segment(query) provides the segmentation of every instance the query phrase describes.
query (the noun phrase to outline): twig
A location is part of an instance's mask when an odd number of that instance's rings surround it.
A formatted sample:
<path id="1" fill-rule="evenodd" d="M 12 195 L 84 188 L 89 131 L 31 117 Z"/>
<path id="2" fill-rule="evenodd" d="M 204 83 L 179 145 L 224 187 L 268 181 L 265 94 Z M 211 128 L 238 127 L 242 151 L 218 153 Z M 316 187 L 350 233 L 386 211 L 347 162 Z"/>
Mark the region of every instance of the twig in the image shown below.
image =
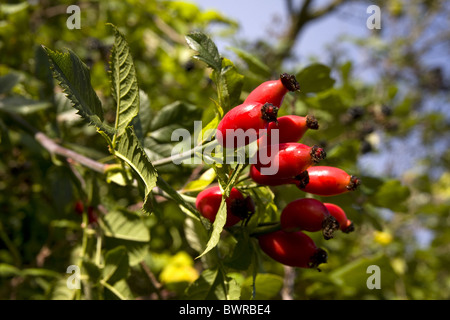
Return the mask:
<path id="1" fill-rule="evenodd" d="M 6 111 L 13 120 L 23 127 L 32 134 L 37 141 L 48 151 L 52 154 L 56 154 L 72 160 L 81 164 L 95 171 L 100 173 L 104 173 L 108 165 L 104 164 L 82 155 L 72 150 L 63 147 L 55 142 L 50 138 L 42 132 L 38 130 L 32 126 L 24 119 L 17 114 Z"/>
<path id="2" fill-rule="evenodd" d="M 161 294 L 160 290 L 162 286 L 157 280 L 154 275 L 151 271 L 150 269 L 144 261 L 141 261 L 140 264 L 144 272 L 145 272 L 149 279 L 151 284 L 155 290 L 155 291 L 157 295 L 160 300 L 163 300 L 162 294 Z"/>

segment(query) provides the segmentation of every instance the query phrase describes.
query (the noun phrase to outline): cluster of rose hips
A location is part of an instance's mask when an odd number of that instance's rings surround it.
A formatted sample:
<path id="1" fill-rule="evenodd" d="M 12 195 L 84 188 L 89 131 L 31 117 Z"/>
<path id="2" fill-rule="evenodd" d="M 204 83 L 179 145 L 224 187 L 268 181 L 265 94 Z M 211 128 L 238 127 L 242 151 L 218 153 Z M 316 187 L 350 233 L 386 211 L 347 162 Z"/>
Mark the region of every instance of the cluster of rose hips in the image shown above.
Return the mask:
<path id="1" fill-rule="evenodd" d="M 256 163 L 250 165 L 250 176 L 253 181 L 261 185 L 274 186 L 293 184 L 302 191 L 318 196 L 333 196 L 355 190 L 361 182 L 357 177 L 350 175 L 340 168 L 316 165 L 326 157 L 326 152 L 318 145 L 310 146 L 298 142 L 308 129 L 318 129 L 318 121 L 310 115 L 304 117 L 293 115 L 278 117 L 277 113 L 287 92 L 299 90 L 299 84 L 293 75 L 282 74 L 279 79 L 263 82 L 248 95 L 244 102 L 227 112 L 219 124 L 217 130 L 216 137 L 221 145 L 226 148 L 238 148 L 257 140 L 259 150 L 270 157 L 270 162 L 262 161 L 258 156 Z M 313 240 L 305 232 L 322 232 L 324 239 L 332 239 L 335 231 L 340 230 L 346 233 L 353 231 L 353 224 L 347 217 L 343 209 L 335 204 L 322 202 L 313 198 L 301 198 L 287 204 L 280 214 L 279 230 L 258 235 L 259 246 L 268 256 L 285 265 L 303 268 L 314 268 L 327 261 L 327 253 L 322 249 L 317 247 Z M 225 227 L 230 227 L 252 214 L 255 210 L 253 202 L 249 197 L 245 198 L 239 190 L 233 188 L 227 201 L 227 219 Z M 199 193 L 197 197 L 196 206 L 201 214 L 213 222 L 220 206 L 222 195 L 219 187 L 211 187 Z M 264 133 L 253 137 L 249 135 L 246 140 L 238 139 L 233 133 L 237 130 L 253 130 Z M 264 169 L 276 164 L 276 173 L 264 174 Z"/>

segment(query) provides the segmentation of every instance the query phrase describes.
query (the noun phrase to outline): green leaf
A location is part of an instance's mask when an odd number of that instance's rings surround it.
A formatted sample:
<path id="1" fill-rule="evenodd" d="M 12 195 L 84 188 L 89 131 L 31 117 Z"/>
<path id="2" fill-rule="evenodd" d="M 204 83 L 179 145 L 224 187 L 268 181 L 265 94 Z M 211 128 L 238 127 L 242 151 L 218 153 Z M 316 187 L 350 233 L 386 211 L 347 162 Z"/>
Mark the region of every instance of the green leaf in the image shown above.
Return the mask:
<path id="1" fill-rule="evenodd" d="M 122 279 L 122 280 L 118 281 L 112 285 L 107 284 L 109 283 L 104 283 L 105 287 L 108 291 L 105 292 L 105 299 L 107 300 L 111 299 L 130 300 L 134 299 L 133 295 L 129 286 L 126 280 Z M 111 292 L 112 296 L 108 294 Z"/>
<path id="2" fill-rule="evenodd" d="M 328 66 L 318 63 L 314 63 L 301 70 L 296 76 L 296 78 L 300 85 L 301 92 L 306 93 L 315 93 L 323 91 L 329 89 L 334 85 L 335 81 L 330 75 L 331 70 Z"/>
<path id="3" fill-rule="evenodd" d="M 105 248 L 114 248 L 118 246 L 122 246 L 126 248 L 127 253 L 130 267 L 136 266 L 138 264 L 143 261 L 145 257 L 148 253 L 150 248 L 149 241 L 144 242 L 131 240 L 126 240 L 117 238 L 107 237 L 105 239 Z M 144 221 L 140 221 L 140 224 L 143 225 Z"/>
<path id="4" fill-rule="evenodd" d="M 144 201 L 142 209 L 147 214 L 151 213 L 152 208 L 149 196 L 152 190 L 156 186 L 157 176 L 157 171 L 153 166 L 135 134 L 132 128 L 128 127 L 120 139 L 114 154 L 127 163 L 139 176 L 145 187 L 145 192 Z"/>
<path id="5" fill-rule="evenodd" d="M 73 107 L 78 110 L 78 114 L 90 124 L 110 134 L 115 130 L 103 122 L 103 112 L 101 103 L 91 84 L 89 69 L 71 49 L 66 54 L 51 50 L 43 46 L 50 60 L 54 77 L 56 78 L 63 91 L 71 102 Z"/>
<path id="6" fill-rule="evenodd" d="M 235 279 L 229 277 L 220 269 L 208 269 L 203 271 L 199 278 L 188 287 L 186 291 L 186 297 L 191 300 L 234 300 L 239 299 L 239 286 Z"/>
<path id="7" fill-rule="evenodd" d="M 174 124 L 187 127 L 192 125 L 191 120 L 201 117 L 202 110 L 195 106 L 191 104 L 181 101 L 176 101 L 172 103 L 163 107 L 154 117 L 151 122 L 150 129 L 152 131 Z"/>
<path id="8" fill-rule="evenodd" d="M 139 112 L 138 117 L 135 117 L 132 123 L 133 126 L 136 130 L 136 126 L 134 122 L 139 121 L 140 130 L 142 131 L 141 134 L 144 138 L 150 129 L 150 125 L 152 120 L 153 114 L 150 104 L 150 100 L 149 97 L 144 91 L 140 90 L 139 105 Z"/>
<path id="9" fill-rule="evenodd" d="M 255 287 L 255 295 L 254 299 L 259 300 L 267 300 L 272 298 L 276 296 L 280 291 L 283 285 L 283 278 L 279 275 L 264 273 L 258 273 L 255 280 L 251 277 L 246 278 L 242 286 L 242 299 L 247 299 L 247 300 L 252 298 L 253 287 Z"/>
<path id="10" fill-rule="evenodd" d="M 182 196 L 170 185 L 163 179 L 159 176 L 158 175 L 157 182 L 157 186 L 162 190 L 169 195 L 171 199 L 191 213 L 195 217 L 199 217 L 200 215 L 199 213 L 194 206 L 190 203 L 184 200 Z"/>
<path id="11" fill-rule="evenodd" d="M 19 96 L 15 97 L 7 97 L 0 100 L 0 109 L 3 109 L 9 112 L 12 112 L 24 115 L 32 114 L 33 113 L 50 108 L 52 105 L 51 103 L 43 101 L 38 101 Z"/>
<path id="12" fill-rule="evenodd" d="M 143 222 L 142 217 L 134 213 L 129 212 L 125 210 L 112 210 L 102 219 L 100 221 L 101 226 L 105 234 L 105 236 L 120 239 L 133 241 L 140 242 L 148 242 L 150 239 L 150 235 L 149 231 Z"/>
<path id="13" fill-rule="evenodd" d="M 405 209 L 405 205 L 404 202 L 408 199 L 410 195 L 410 191 L 408 187 L 403 185 L 397 180 L 393 179 L 385 182 L 378 190 L 376 194 L 375 194 L 371 203 L 377 206 L 385 207 L 394 210 L 400 211 Z"/>
<path id="14" fill-rule="evenodd" d="M 4 263 L 0 263 L 0 277 L 8 277 L 17 276 L 21 275 L 21 270 L 12 265 L 11 265 Z"/>
<path id="15" fill-rule="evenodd" d="M 21 11 L 23 11 L 29 8 L 30 4 L 27 2 L 20 2 L 22 3 L 14 4 L 0 4 L 0 12 L 4 15 L 10 15 L 15 14 Z"/>
<path id="16" fill-rule="evenodd" d="M 330 273 L 329 278 L 338 285 L 349 287 L 353 290 L 361 290 L 366 293 L 370 292 L 375 293 L 378 291 L 388 290 L 393 288 L 393 284 L 398 280 L 398 276 L 392 268 L 389 258 L 384 253 L 380 253 L 372 256 L 364 256 L 358 257 L 353 261 L 334 270 Z M 370 290 L 367 286 L 367 282 L 371 274 L 368 270 L 368 266 L 376 266 L 380 268 L 380 278 L 381 290 Z"/>
<path id="17" fill-rule="evenodd" d="M 217 112 L 215 117 L 205 126 L 202 129 L 201 133 L 202 134 L 197 137 L 197 144 L 195 145 L 201 145 L 205 142 L 210 141 L 213 136 L 215 136 L 217 127 L 220 122 L 220 116 L 218 112 Z"/>
<path id="18" fill-rule="evenodd" d="M 11 72 L 3 76 L 0 76 L 0 94 L 8 93 L 8 92 L 12 90 L 15 85 L 18 84 L 22 77 L 20 73 L 15 72 Z"/>
<path id="19" fill-rule="evenodd" d="M 103 270 L 103 281 L 112 284 L 116 283 L 118 281 L 127 277 L 129 270 L 129 264 L 127 252 L 125 246 L 119 246 L 107 252 L 105 256 L 105 266 Z"/>
<path id="20" fill-rule="evenodd" d="M 257 75 L 267 78 L 271 75 L 271 71 L 267 65 L 262 62 L 259 58 L 252 54 L 237 48 L 233 47 L 229 48 L 236 53 L 247 65 L 250 71 Z"/>
<path id="21" fill-rule="evenodd" d="M 203 190 L 214 181 L 216 177 L 215 171 L 213 168 L 209 168 L 211 169 L 206 170 L 199 178 L 193 181 L 190 181 L 183 189 L 183 191 L 188 192 L 199 191 Z"/>
<path id="22" fill-rule="evenodd" d="M 139 100 L 140 96 L 136 73 L 132 57 L 128 45 L 124 36 L 116 27 L 110 24 L 115 29 L 115 41 L 111 51 L 110 66 L 111 92 L 116 104 L 116 116 L 115 127 L 118 137 L 122 135 L 131 122 L 139 113 Z"/>
<path id="23" fill-rule="evenodd" d="M 67 279 L 60 279 L 53 284 L 51 289 L 49 293 L 49 299 L 54 300 L 73 300 L 77 291 L 78 290 L 70 289 L 67 285 Z"/>
<path id="24" fill-rule="evenodd" d="M 192 249 L 199 253 L 202 252 L 208 240 L 209 235 L 205 227 L 200 219 L 196 219 L 189 216 L 185 219 L 184 231 L 185 237 L 187 242 Z M 202 257 L 202 262 L 206 268 L 209 266 L 215 266 L 219 263 L 217 259 L 219 258 L 214 255 L 207 255 Z"/>
<path id="25" fill-rule="evenodd" d="M 212 78 L 216 84 L 219 98 L 219 103 L 224 110 L 227 111 L 238 104 L 240 100 L 241 91 L 243 86 L 243 82 L 244 76 L 238 73 L 236 68 L 230 60 L 223 58 L 221 67 L 220 71 L 215 69 L 212 74 Z"/>
<path id="26" fill-rule="evenodd" d="M 250 239 L 248 233 L 243 232 L 236 235 L 237 242 L 234 248 L 232 256 L 225 260 L 226 267 L 227 266 L 234 269 L 241 270 L 248 270 L 249 267 L 252 261 L 253 253 L 253 247 Z"/>
<path id="27" fill-rule="evenodd" d="M 223 194 L 221 203 L 217 213 L 213 224 L 213 228 L 209 239 L 205 249 L 204 250 L 197 258 L 197 259 L 203 256 L 215 247 L 218 243 L 219 242 L 222 231 L 227 219 L 227 206 L 225 200 L 225 194 L 224 196 Z"/>
<path id="28" fill-rule="evenodd" d="M 23 268 L 21 276 L 43 277 L 58 278 L 62 275 L 60 273 L 55 271 L 41 268 L 30 268 L 26 269 L 24 269 Z"/>
<path id="29" fill-rule="evenodd" d="M 220 71 L 222 67 L 222 63 L 220 55 L 217 48 L 215 44 L 209 37 L 204 34 L 200 32 L 189 33 L 185 38 L 190 48 L 198 52 L 199 53 L 192 58 L 205 62 L 209 67 L 211 67 L 213 70 Z"/>

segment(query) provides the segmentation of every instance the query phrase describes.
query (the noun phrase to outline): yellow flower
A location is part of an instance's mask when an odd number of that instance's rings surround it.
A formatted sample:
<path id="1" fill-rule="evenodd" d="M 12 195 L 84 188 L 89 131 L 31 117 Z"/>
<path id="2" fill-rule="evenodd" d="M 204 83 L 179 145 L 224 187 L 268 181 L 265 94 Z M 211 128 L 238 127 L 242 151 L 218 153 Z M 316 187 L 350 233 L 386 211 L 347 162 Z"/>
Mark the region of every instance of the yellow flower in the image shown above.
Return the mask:
<path id="1" fill-rule="evenodd" d="M 381 231 L 375 230 L 374 233 L 374 238 L 375 242 L 380 243 L 378 244 L 386 245 L 392 242 L 393 238 L 393 236 L 389 233 L 385 231 Z"/>
<path id="2" fill-rule="evenodd" d="M 198 272 L 193 266 L 193 259 L 185 252 L 179 252 L 171 258 L 169 262 L 163 269 L 160 274 L 159 278 L 162 283 L 167 283 L 186 282 L 190 283 L 196 280 L 199 276 Z"/>

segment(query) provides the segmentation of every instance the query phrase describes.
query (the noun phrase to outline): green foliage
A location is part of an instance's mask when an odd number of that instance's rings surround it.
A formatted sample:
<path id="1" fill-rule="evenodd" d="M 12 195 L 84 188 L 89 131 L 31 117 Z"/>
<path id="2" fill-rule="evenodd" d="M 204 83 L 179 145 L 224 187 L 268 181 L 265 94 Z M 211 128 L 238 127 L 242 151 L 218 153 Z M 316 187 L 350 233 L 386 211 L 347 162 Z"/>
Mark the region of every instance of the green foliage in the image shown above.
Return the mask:
<path id="1" fill-rule="evenodd" d="M 138 139 L 133 131 L 132 127 L 128 127 L 120 139 L 114 154 L 115 155 L 126 163 L 132 168 L 134 172 L 138 174 L 141 180 L 145 185 L 145 194 L 143 206 L 144 212 L 149 213 L 151 212 L 151 203 L 149 199 L 149 194 L 156 185 L 157 177 L 157 173 L 147 156 Z"/>
<path id="2" fill-rule="evenodd" d="M 116 115 L 115 128 L 117 137 L 119 137 L 125 133 L 126 129 L 134 118 L 139 114 L 139 91 L 134 64 L 128 46 L 124 37 L 116 27 L 115 30 L 115 42 L 111 52 L 110 65 L 111 83 L 111 92 L 116 104 Z"/>
<path id="3" fill-rule="evenodd" d="M 315 63 L 304 68 L 296 75 L 297 80 L 302 84 L 301 91 L 304 93 L 315 93 L 319 92 L 324 91 L 333 87 L 335 80 L 330 77 L 331 69 L 328 67 L 322 64 Z"/>
<path id="4" fill-rule="evenodd" d="M 89 123 L 106 132 L 111 132 L 111 129 L 103 125 L 103 112 L 102 105 L 97 95 L 91 85 L 90 74 L 88 68 L 79 58 L 75 53 L 70 50 L 66 53 L 55 52 L 45 47 L 44 48 L 51 60 L 53 73 L 59 84 L 80 115 Z"/>
<path id="5" fill-rule="evenodd" d="M 365 84 L 355 73 L 352 61 L 340 61 L 334 64 L 314 63 L 277 69 L 282 63 L 272 62 L 258 51 L 235 46 L 236 61 L 219 51 L 210 30 L 211 24 L 220 22 L 231 35 L 237 24 L 217 12 L 200 10 L 196 5 L 175 1 L 117 1 L 82 2 L 82 30 L 66 29 L 67 14 L 46 15 L 56 9 L 47 3 L 36 5 L 26 3 L 0 5 L 0 153 L 0 299 L 231 299 L 283 299 L 286 291 L 295 299 L 449 299 L 448 249 L 449 175 L 444 173 L 437 179 L 427 172 L 420 174 L 409 173 L 403 177 L 375 174 L 361 165 L 367 155 L 376 155 L 380 135 L 406 135 L 421 123 L 431 131 L 445 131 L 445 118 L 438 112 L 418 118 L 412 111 L 417 98 L 404 94 L 397 83 Z M 301 197 L 314 197 L 292 186 L 263 187 L 251 182 L 247 165 L 209 163 L 202 151 L 214 145 L 214 130 L 225 113 L 242 102 L 247 93 L 263 81 L 277 78 L 282 71 L 295 74 L 302 91 L 287 94 L 279 114 L 315 115 L 319 122 L 320 130 L 309 130 L 301 141 L 307 145 L 320 144 L 328 153 L 322 164 L 336 166 L 360 177 L 363 183 L 357 191 L 339 196 L 315 198 L 340 205 L 357 228 L 351 234 L 337 233 L 335 240 L 326 241 L 311 232 L 315 242 L 329 253 L 329 261 L 318 270 L 287 268 L 271 259 L 259 250 L 255 235 L 276 229 L 280 213 L 287 203 Z M 256 211 L 247 221 L 226 229 L 226 196 L 233 186 L 254 200 Z M 172 152 L 178 142 L 171 139 L 175 128 L 194 132 L 194 121 L 202 120 L 201 134 L 188 143 L 203 163 L 173 164 Z M 197 193 L 215 183 L 221 187 L 224 195 L 215 222 L 211 223 L 201 216 L 194 206 Z M 367 267 L 377 265 L 381 270 L 381 289 L 369 290 Z M 79 266 L 82 290 L 69 289 L 67 285 L 69 265 Z M 446 159 L 443 154 L 428 163 L 430 168 Z M 418 230 L 431 235 L 431 241 L 423 243 Z M 399 152 L 393 152 L 399 162 L 403 161 Z M 368 151 L 364 148 L 368 142 L 374 148 Z M 62 147 L 74 153 L 60 153 Z M 222 152 L 219 147 L 214 155 L 220 157 Z"/>

